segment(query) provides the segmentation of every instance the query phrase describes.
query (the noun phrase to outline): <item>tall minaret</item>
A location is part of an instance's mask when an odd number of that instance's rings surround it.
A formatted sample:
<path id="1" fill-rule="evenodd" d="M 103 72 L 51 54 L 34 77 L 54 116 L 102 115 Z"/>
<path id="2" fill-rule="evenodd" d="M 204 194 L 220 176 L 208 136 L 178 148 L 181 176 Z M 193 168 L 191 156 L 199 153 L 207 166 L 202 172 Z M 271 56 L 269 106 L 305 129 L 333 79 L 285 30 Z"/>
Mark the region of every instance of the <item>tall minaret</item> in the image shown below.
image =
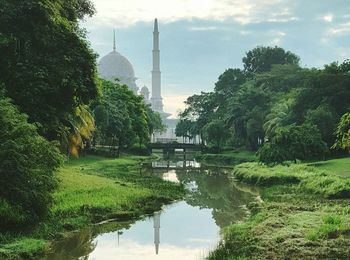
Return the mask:
<path id="1" fill-rule="evenodd" d="M 152 81 L 152 95 L 151 102 L 152 108 L 154 111 L 163 112 L 163 104 L 161 94 L 161 81 L 160 60 L 159 39 L 158 22 L 156 18 L 154 23 L 153 40 L 153 60 Z"/>
<path id="2" fill-rule="evenodd" d="M 113 30 L 113 52 L 116 52 L 116 43 L 115 34 L 115 30 Z"/>

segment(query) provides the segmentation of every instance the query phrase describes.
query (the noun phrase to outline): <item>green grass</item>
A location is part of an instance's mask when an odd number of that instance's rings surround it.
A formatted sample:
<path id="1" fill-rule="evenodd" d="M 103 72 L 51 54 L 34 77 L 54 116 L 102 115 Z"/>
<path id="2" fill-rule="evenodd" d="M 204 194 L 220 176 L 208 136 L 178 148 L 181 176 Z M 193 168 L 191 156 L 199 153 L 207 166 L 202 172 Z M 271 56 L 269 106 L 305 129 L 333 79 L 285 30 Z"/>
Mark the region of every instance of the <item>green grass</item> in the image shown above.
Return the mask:
<path id="1" fill-rule="evenodd" d="M 256 160 L 255 155 L 255 153 L 248 151 L 225 151 L 219 154 L 210 154 L 210 153 L 198 155 L 196 157 L 197 159 L 207 163 L 223 164 L 228 165 L 239 164 L 239 163 L 255 161 Z"/>
<path id="2" fill-rule="evenodd" d="M 2 257 L 5 259 L 17 259 L 22 258 L 24 259 L 33 258 L 37 256 L 38 252 L 42 252 L 46 249 L 47 245 L 45 241 L 41 239 L 37 239 L 27 238 L 23 237 L 25 238 L 19 238 L 13 242 L 8 244 L 1 245 L 0 248 L 0 257 Z"/>
<path id="3" fill-rule="evenodd" d="M 337 169 L 331 173 L 332 169 L 324 169 L 317 167 L 311 167 L 304 164 L 297 165 L 269 167 L 254 163 L 245 163 L 234 167 L 234 175 L 243 182 L 264 187 L 261 192 L 262 203 L 253 203 L 249 205 L 252 215 L 248 220 L 230 226 L 223 231 L 223 238 L 216 250 L 210 252 L 209 259 L 331 259 L 347 259 L 350 254 L 350 207 L 349 203 L 350 195 L 350 179 L 334 175 Z M 332 160 L 335 165 L 344 164 L 344 160 L 340 159 L 339 164 L 336 160 Z"/>
<path id="4" fill-rule="evenodd" d="M 236 179 L 249 184 L 261 186 L 268 186 L 286 184 L 298 184 L 303 188 L 311 193 L 319 194 L 327 198 L 346 198 L 350 199 L 350 179 L 344 178 L 331 174 L 327 171 L 303 164 L 279 165 L 271 167 L 254 162 L 245 163 L 235 166 L 233 173 Z"/>
<path id="5" fill-rule="evenodd" d="M 327 171 L 331 174 L 336 175 L 343 177 L 350 177 L 350 157 L 345 157 L 347 158 L 336 159 L 314 163 L 310 164 L 316 167 Z"/>
<path id="6" fill-rule="evenodd" d="M 149 175 L 141 171 L 141 162 L 147 159 L 146 157 L 129 156 L 116 159 L 109 159 L 93 156 L 87 156 L 76 160 L 72 160 L 58 171 L 59 186 L 54 195 L 54 202 L 52 206 L 50 216 L 44 221 L 38 224 L 38 226 L 29 228 L 19 234 L 15 233 L 4 234 L 0 236 L 0 258 L 12 259 L 23 258 L 35 258 L 47 248 L 50 240 L 59 238 L 64 232 L 81 228 L 87 225 L 111 218 L 125 220 L 139 217 L 144 214 L 160 209 L 163 204 L 182 197 L 184 193 L 183 187 Z"/>

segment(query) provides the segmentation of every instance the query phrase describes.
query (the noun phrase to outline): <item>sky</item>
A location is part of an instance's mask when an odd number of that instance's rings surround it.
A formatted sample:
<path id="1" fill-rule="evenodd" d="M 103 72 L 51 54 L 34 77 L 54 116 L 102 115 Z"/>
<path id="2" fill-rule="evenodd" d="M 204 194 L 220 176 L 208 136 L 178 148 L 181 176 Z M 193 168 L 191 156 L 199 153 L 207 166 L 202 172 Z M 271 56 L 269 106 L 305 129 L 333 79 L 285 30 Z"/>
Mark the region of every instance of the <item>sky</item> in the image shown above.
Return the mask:
<path id="1" fill-rule="evenodd" d="M 171 0 L 91 0 L 95 5 L 97 12 L 92 18 L 88 18 L 81 24 L 87 31 L 91 46 L 100 58 L 112 51 L 113 29 L 116 30 L 117 51 L 129 59 L 134 68 L 137 79 L 137 84 L 140 88 L 145 85 L 151 89 L 152 50 L 152 35 L 154 18 L 158 18 L 159 23 L 162 79 L 162 93 L 165 111 L 177 115 L 178 111 L 184 108 L 183 102 L 188 96 L 205 91 L 212 91 L 219 76 L 228 68 L 243 68 L 242 60 L 246 52 L 258 46 L 278 46 L 297 54 L 300 58 L 302 67 L 316 67 L 321 68 L 326 64 L 336 61 L 341 62 L 350 57 L 350 0 Z"/>

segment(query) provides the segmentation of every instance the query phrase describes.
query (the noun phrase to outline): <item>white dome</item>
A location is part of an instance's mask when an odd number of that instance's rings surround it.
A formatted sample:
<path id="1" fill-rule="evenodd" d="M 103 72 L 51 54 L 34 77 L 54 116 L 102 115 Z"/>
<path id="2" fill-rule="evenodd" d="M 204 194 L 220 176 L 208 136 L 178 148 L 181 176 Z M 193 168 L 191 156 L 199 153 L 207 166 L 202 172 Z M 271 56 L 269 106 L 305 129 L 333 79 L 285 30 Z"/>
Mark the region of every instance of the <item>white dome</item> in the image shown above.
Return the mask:
<path id="1" fill-rule="evenodd" d="M 136 80 L 134 70 L 132 65 L 128 59 L 116 51 L 113 51 L 106 55 L 107 56 L 102 57 L 98 65 L 98 71 L 101 77 L 107 80 L 113 80 L 116 78 L 118 78 L 122 84 L 126 84 L 131 89 L 136 92 L 138 89 L 136 85 L 135 80 Z"/>

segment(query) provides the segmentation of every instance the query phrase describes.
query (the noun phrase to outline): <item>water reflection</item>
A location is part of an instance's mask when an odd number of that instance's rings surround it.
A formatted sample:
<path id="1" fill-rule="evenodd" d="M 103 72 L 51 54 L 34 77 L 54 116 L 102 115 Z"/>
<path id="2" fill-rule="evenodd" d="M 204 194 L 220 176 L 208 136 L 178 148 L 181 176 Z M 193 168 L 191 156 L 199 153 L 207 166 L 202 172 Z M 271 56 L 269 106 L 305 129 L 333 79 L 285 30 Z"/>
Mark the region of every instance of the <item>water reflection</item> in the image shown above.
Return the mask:
<path id="1" fill-rule="evenodd" d="M 162 211 L 135 222 L 112 222 L 88 228 L 79 232 L 72 234 L 67 238 L 54 244 L 52 252 L 46 259 L 131 259 L 200 259 L 206 256 L 207 252 L 215 247 L 220 238 L 220 229 L 247 216 L 246 204 L 253 200 L 254 196 L 248 189 L 244 190 L 236 185 L 235 181 L 228 178 L 226 170 L 218 168 L 203 168 L 197 162 L 187 163 L 182 162 L 178 165 L 189 167 L 176 167 L 171 170 L 171 163 L 158 162 L 152 165 L 151 170 L 149 165 L 145 167 L 141 174 L 155 175 L 167 180 L 182 183 L 189 190 L 188 194 L 184 200 L 164 207 Z M 164 168 L 164 164 L 170 167 Z"/>
<path id="2" fill-rule="evenodd" d="M 153 217 L 154 226 L 153 224 L 154 230 L 154 237 L 155 251 L 158 256 L 160 240 L 160 213 L 158 212 L 156 212 Z"/>

